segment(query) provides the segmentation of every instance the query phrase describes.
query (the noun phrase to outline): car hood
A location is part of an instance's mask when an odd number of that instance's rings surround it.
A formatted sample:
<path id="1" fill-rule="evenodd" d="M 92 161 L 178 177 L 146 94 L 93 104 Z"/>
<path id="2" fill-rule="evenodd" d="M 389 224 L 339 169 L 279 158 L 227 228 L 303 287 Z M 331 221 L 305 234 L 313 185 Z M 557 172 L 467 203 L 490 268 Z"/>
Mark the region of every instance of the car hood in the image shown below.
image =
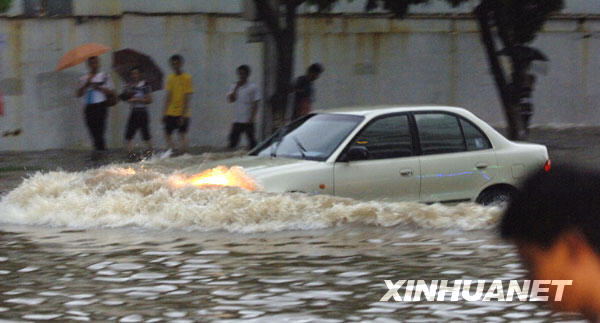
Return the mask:
<path id="1" fill-rule="evenodd" d="M 211 161 L 201 165 L 199 170 L 204 170 L 220 166 L 232 167 L 237 166 L 242 167 L 245 173 L 255 180 L 264 190 L 272 192 L 286 192 L 291 191 L 312 192 L 316 189 L 319 189 L 320 184 L 324 184 L 326 188 L 321 192 L 326 193 L 332 188 L 333 176 L 332 169 L 325 162 L 277 157 L 268 157 L 247 156 L 222 160 Z"/>
<path id="2" fill-rule="evenodd" d="M 277 157 L 268 157 L 246 156 L 234 158 L 212 161 L 206 163 L 201 166 L 201 170 L 212 168 L 219 166 L 225 166 L 229 167 L 238 166 L 243 168 L 246 173 L 255 179 L 259 180 L 264 177 L 267 177 L 273 174 L 279 174 L 284 173 L 292 169 L 307 167 L 316 163 L 321 163 L 323 162 Z"/>

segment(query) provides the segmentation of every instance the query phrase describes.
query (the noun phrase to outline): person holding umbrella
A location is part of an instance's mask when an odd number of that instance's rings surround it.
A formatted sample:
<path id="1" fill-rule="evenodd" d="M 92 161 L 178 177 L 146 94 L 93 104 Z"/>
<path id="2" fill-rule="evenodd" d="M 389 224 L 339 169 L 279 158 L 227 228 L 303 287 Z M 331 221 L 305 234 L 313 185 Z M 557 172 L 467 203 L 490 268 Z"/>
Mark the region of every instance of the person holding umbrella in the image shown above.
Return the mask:
<path id="1" fill-rule="evenodd" d="M 125 137 L 129 160 L 132 161 L 137 158 L 133 150 L 132 140 L 138 129 L 141 130 L 142 137 L 146 145 L 146 150 L 143 155 L 150 156 L 152 149 L 151 137 L 149 129 L 149 118 L 147 109 L 147 105 L 152 103 L 151 88 L 142 78 L 140 68 L 136 66 L 130 69 L 130 81 L 125 90 L 120 96 L 122 100 L 127 101 L 130 105 L 131 111 L 126 128 L 126 132 Z"/>
<path id="2" fill-rule="evenodd" d="M 109 106 L 114 105 L 109 102 L 115 96 L 114 91 L 114 86 L 109 75 L 100 71 L 100 64 L 97 56 L 92 56 L 87 59 L 88 73 L 80 78 L 81 86 L 77 89 L 76 94 L 79 98 L 83 97 L 85 106 L 85 120 L 94 144 L 95 151 L 95 155 L 106 150 L 104 135 L 106 124 L 106 120 Z"/>
<path id="3" fill-rule="evenodd" d="M 142 136 L 147 148 L 143 155 L 149 156 L 152 150 L 151 135 L 150 137 L 148 110 L 147 105 L 153 102 L 151 92 L 157 91 L 163 88 L 163 73 L 150 56 L 133 49 L 127 48 L 113 52 L 113 68 L 126 83 L 127 85 L 120 96 L 120 99 L 129 103 L 131 107 L 131 111 L 126 130 L 125 138 L 130 160 L 136 160 L 131 141 L 138 129 L 141 130 Z"/>

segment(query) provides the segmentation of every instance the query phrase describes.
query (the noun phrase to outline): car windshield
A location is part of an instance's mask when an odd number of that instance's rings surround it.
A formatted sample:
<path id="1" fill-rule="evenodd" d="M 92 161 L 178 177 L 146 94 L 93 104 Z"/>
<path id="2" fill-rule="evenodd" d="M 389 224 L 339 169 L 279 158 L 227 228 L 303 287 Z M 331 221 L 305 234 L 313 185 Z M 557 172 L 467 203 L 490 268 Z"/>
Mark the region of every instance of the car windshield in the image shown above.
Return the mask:
<path id="1" fill-rule="evenodd" d="M 337 114 L 312 114 L 291 123 L 282 128 L 269 138 L 255 148 L 250 154 L 265 157 L 282 157 L 322 161 L 326 160 L 341 143 L 356 127 L 364 118 L 360 116 Z"/>

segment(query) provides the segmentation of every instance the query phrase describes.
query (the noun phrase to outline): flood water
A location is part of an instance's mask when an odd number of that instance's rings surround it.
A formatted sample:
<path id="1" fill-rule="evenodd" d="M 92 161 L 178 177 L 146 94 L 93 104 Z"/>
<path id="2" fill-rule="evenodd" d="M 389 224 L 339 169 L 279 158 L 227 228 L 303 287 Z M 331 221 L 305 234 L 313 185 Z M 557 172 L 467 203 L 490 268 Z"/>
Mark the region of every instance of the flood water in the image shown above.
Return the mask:
<path id="1" fill-rule="evenodd" d="M 133 165 L 110 160 L 101 165 L 88 165 L 79 152 L 43 152 L 24 154 L 4 154 L 1 164 L 0 241 L 0 319 L 20 321 L 60 320 L 140 322 L 245 321 L 272 322 L 277 320 L 310 322 L 391 321 L 424 322 L 449 321 L 522 321 L 537 322 L 582 320 L 578 315 L 552 312 L 539 302 L 426 302 L 378 302 L 388 290 L 383 280 L 495 280 L 524 279 L 526 275 L 513 248 L 498 238 L 494 228 L 503 210 L 468 204 L 449 206 L 402 203 L 363 202 L 326 196 L 253 192 L 233 188 L 223 189 L 173 188 L 168 184 L 172 174 L 192 172 L 207 160 L 223 158 L 226 154 L 208 154 L 155 159 Z M 590 164 L 599 159 L 590 153 L 598 143 L 598 130 L 542 130 L 535 131 L 532 140 L 548 144 L 555 163 L 583 159 Z"/>

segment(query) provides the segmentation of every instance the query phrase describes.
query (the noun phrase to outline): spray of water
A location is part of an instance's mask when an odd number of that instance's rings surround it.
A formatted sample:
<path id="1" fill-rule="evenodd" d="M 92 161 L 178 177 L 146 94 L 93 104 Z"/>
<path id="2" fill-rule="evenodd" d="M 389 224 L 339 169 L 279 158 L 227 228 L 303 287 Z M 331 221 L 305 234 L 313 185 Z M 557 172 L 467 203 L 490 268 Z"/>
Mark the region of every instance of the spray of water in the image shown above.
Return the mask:
<path id="1" fill-rule="evenodd" d="M 348 224 L 386 226 L 404 225 L 435 229 L 458 229 L 463 230 L 486 229 L 495 225 L 502 210 L 496 207 L 485 207 L 468 203 L 455 206 L 427 205 L 416 203 L 395 203 L 375 201 L 366 202 L 324 195 L 309 195 L 298 193 L 275 194 L 262 191 L 240 168 L 219 168 L 218 172 L 243 181 L 230 186 L 208 181 L 210 185 L 196 185 L 199 177 L 181 172 L 158 160 L 153 160 L 146 164 L 126 165 L 111 165 L 97 169 L 79 172 L 67 172 L 59 171 L 35 174 L 24 180 L 21 185 L 2 198 L 0 202 L 0 223 L 84 228 L 133 226 L 154 229 L 173 229 L 207 231 L 220 230 L 235 232 L 253 232 L 316 229 Z M 178 161 L 180 166 L 188 157 L 184 156 Z M 171 158 L 165 163 L 174 163 Z M 190 164 L 198 161 L 189 160 Z"/>

